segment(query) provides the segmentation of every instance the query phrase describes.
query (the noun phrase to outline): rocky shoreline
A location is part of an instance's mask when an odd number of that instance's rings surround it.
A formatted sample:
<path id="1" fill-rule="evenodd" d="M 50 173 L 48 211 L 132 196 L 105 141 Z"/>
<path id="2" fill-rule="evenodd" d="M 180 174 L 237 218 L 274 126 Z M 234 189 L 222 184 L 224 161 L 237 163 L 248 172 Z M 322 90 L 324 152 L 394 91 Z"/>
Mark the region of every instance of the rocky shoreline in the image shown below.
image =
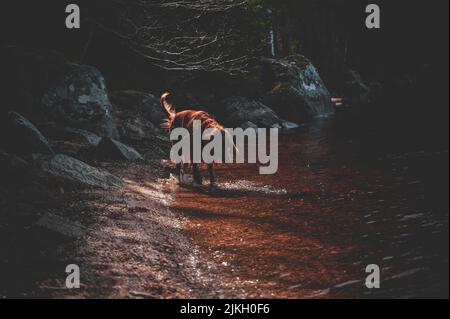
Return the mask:
<path id="1" fill-rule="evenodd" d="M 194 287 L 197 283 L 188 275 L 181 275 L 189 266 L 178 265 L 177 253 L 185 257 L 191 249 L 180 231 L 180 216 L 173 215 L 164 203 L 164 195 L 158 188 L 158 180 L 169 177 L 170 169 L 161 162 L 168 157 L 170 144 L 167 135 L 159 126 L 165 117 L 156 94 L 131 90 L 109 92 L 105 78 L 97 68 L 68 61 L 57 52 L 43 52 L 15 47 L 4 47 L 1 52 L 4 61 L 9 61 L 4 76 L 9 77 L 0 129 L 0 243 L 1 247 L 0 264 L 2 269 L 0 295 L 5 298 L 34 296 L 73 297 L 62 290 L 65 263 L 78 263 L 89 270 L 87 285 L 79 297 L 133 297 L 143 290 L 155 297 L 183 297 L 192 296 L 187 287 Z M 204 107 L 228 127 L 274 127 L 291 130 L 307 119 L 334 113 L 330 95 L 312 64 L 305 58 L 294 56 L 281 61 L 267 60 L 264 67 L 270 74 L 270 91 L 258 101 L 250 97 L 234 96 L 207 103 Z M 138 286 L 126 292 L 117 290 L 111 280 L 129 280 L 138 269 L 145 269 L 153 279 L 146 281 L 151 287 Z M 17 271 L 24 272 L 23 278 L 18 282 L 15 275 Z M 130 259 L 128 255 L 137 249 L 143 250 Z"/>

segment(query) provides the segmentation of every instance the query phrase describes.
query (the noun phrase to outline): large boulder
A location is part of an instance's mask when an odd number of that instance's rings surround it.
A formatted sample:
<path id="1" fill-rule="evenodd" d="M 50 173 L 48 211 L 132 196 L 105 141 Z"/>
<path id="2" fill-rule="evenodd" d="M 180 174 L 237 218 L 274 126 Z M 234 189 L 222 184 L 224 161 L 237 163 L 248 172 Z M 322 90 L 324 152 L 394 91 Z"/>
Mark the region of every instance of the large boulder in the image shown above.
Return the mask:
<path id="1" fill-rule="evenodd" d="M 100 142 L 102 138 L 95 134 L 91 132 L 85 130 L 73 128 L 63 128 L 61 134 L 65 137 L 69 139 L 73 139 L 81 141 L 93 146 L 97 146 Z"/>
<path id="2" fill-rule="evenodd" d="M 125 123 L 124 123 L 119 126 L 119 130 L 121 137 L 125 137 L 127 139 L 135 141 L 141 141 L 145 139 L 146 137 L 146 133 L 142 127 L 136 123 L 131 123 L 127 122 Z"/>
<path id="3" fill-rule="evenodd" d="M 135 149 L 113 139 L 109 138 L 103 138 L 97 147 L 97 153 L 101 158 L 117 160 L 126 160 L 131 161 L 144 160 L 141 154 L 138 153 Z"/>
<path id="4" fill-rule="evenodd" d="M 119 117 L 121 119 L 118 126 L 121 139 L 128 140 L 134 142 L 152 138 L 152 137 L 160 135 L 164 133 L 161 128 L 157 126 L 150 121 L 143 117 L 137 114 L 134 116 L 129 115 L 125 116 L 124 116 L 123 112 Z"/>
<path id="5" fill-rule="evenodd" d="M 119 91 L 115 92 L 111 95 L 111 99 L 119 116 L 124 120 L 130 118 L 142 117 L 158 127 L 167 117 L 160 104 L 159 98 L 151 94 L 139 91 L 129 90 Z"/>
<path id="6" fill-rule="evenodd" d="M 0 49 L 0 82 L 4 83 L 2 98 L 3 103 L 0 108 L 6 111 L 16 111 L 40 122 L 47 121 L 55 122 L 58 127 L 73 127 L 91 131 L 101 136 L 119 137 L 113 117 L 112 108 L 106 88 L 105 80 L 99 70 L 91 66 L 75 64 L 71 62 L 62 54 L 48 50 L 42 50 L 12 46 L 5 46 Z"/>
<path id="7" fill-rule="evenodd" d="M 62 179 L 69 182 L 83 184 L 85 185 L 107 189 L 113 187 L 117 187 L 122 185 L 121 179 L 103 170 L 91 166 L 83 162 L 69 156 L 60 154 L 50 157 L 41 156 L 35 158 L 35 165 L 39 171 L 49 175 L 49 176 Z"/>
<path id="8" fill-rule="evenodd" d="M 244 130 L 251 129 L 256 131 L 258 130 L 258 126 L 255 124 L 249 121 L 247 121 L 240 125 L 240 129 L 241 128 Z"/>
<path id="9" fill-rule="evenodd" d="M 118 138 L 118 131 L 113 117 L 112 106 L 108 96 L 105 80 L 101 73 L 94 67 L 86 65 L 80 65 L 67 63 L 61 67 L 59 78 L 50 86 L 47 92 L 43 95 L 42 102 L 45 111 L 52 116 L 55 121 L 59 124 L 83 129 L 91 131 L 101 136 Z"/>
<path id="10" fill-rule="evenodd" d="M 290 127 L 292 128 L 298 125 L 280 119 L 276 112 L 261 102 L 241 97 L 233 97 L 227 99 L 222 102 L 224 111 L 223 115 L 225 119 L 226 124 L 234 127 L 241 126 L 245 123 L 250 122 L 259 127 L 264 127 L 268 128 L 273 127 L 281 128 Z"/>
<path id="11" fill-rule="evenodd" d="M 150 140 L 163 133 L 160 126 L 167 117 L 160 104 L 159 98 L 158 98 L 151 94 L 138 91 L 128 90 L 114 92 L 111 96 L 115 111 L 115 115 L 118 120 L 118 127 L 121 139 L 122 140 L 133 142 L 146 140 Z"/>
<path id="12" fill-rule="evenodd" d="M 296 55 L 280 59 L 266 59 L 264 62 L 265 77 L 270 82 L 268 86 L 272 89 L 264 97 L 263 102 L 275 111 L 280 117 L 290 119 L 295 122 L 303 122 L 307 119 L 315 117 L 328 115 L 334 113 L 330 94 L 314 65 L 305 57 L 300 55 Z"/>
<path id="13" fill-rule="evenodd" d="M 353 70 L 348 70 L 346 73 L 344 87 L 344 93 L 345 99 L 349 104 L 354 105 L 358 105 L 365 104 L 369 102 L 371 97 L 371 89 L 363 80 L 361 76 L 357 71 Z"/>
<path id="14" fill-rule="evenodd" d="M 53 154 L 53 150 L 50 146 L 48 141 L 36 127 L 27 119 L 18 113 L 14 112 L 10 112 L 2 121 L 0 131 L 0 144 L 6 149 L 13 152 L 24 155 L 36 153 L 45 154 Z"/>

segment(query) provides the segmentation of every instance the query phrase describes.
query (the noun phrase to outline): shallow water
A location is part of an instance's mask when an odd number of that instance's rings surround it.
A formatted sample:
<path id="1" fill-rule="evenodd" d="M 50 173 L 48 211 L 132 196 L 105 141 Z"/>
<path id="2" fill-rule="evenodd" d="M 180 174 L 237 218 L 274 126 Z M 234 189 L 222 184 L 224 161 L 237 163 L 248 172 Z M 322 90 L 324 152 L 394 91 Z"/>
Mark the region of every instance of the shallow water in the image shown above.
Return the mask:
<path id="1" fill-rule="evenodd" d="M 337 118 L 319 120 L 304 127 L 294 134 L 282 136 L 280 146 L 280 166 L 277 174 L 270 176 L 259 175 L 257 165 L 219 166 L 220 189 L 215 194 L 171 187 L 167 192 L 173 192 L 169 206 L 186 218 L 185 229 L 195 248 L 197 275 L 201 284 L 197 293 L 201 297 L 322 298 L 372 298 L 381 297 L 404 298 L 427 297 L 448 297 L 448 196 L 443 185 L 448 189 L 448 149 L 444 146 L 429 146 L 389 143 L 389 136 L 378 136 L 373 132 L 365 134 L 355 134 L 346 121 Z M 377 264 L 381 269 L 381 289 L 365 288 L 366 267 L 370 264 Z"/>

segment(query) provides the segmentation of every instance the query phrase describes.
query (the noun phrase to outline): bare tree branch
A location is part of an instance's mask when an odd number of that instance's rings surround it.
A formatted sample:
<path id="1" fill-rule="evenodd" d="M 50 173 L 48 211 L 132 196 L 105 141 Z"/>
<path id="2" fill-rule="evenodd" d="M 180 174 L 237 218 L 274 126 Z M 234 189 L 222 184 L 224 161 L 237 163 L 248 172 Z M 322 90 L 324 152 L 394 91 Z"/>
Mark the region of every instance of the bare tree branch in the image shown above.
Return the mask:
<path id="1" fill-rule="evenodd" d="M 246 68 L 251 56 L 252 48 L 246 48 L 246 44 L 241 35 L 243 33 L 234 17 L 242 13 L 247 4 L 248 0 L 175 0 L 171 1 L 155 0 L 114 0 L 107 3 L 114 12 L 116 17 L 114 21 L 95 20 L 103 29 L 115 35 L 123 41 L 135 52 L 145 58 L 153 64 L 167 70 L 207 71 L 219 71 L 233 74 L 243 72 Z"/>

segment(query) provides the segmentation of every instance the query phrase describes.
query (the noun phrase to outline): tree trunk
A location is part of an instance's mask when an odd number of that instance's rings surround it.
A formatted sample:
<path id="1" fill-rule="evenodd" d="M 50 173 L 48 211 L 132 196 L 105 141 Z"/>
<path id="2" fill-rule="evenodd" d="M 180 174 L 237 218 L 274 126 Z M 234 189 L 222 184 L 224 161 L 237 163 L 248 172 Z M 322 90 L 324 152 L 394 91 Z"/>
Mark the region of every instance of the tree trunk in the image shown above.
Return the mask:
<path id="1" fill-rule="evenodd" d="M 273 20 L 273 10 L 271 6 L 268 6 L 267 9 L 268 18 L 269 22 L 269 30 L 268 39 L 270 56 L 273 58 L 277 57 L 276 56 L 276 49 L 275 34 Z"/>

